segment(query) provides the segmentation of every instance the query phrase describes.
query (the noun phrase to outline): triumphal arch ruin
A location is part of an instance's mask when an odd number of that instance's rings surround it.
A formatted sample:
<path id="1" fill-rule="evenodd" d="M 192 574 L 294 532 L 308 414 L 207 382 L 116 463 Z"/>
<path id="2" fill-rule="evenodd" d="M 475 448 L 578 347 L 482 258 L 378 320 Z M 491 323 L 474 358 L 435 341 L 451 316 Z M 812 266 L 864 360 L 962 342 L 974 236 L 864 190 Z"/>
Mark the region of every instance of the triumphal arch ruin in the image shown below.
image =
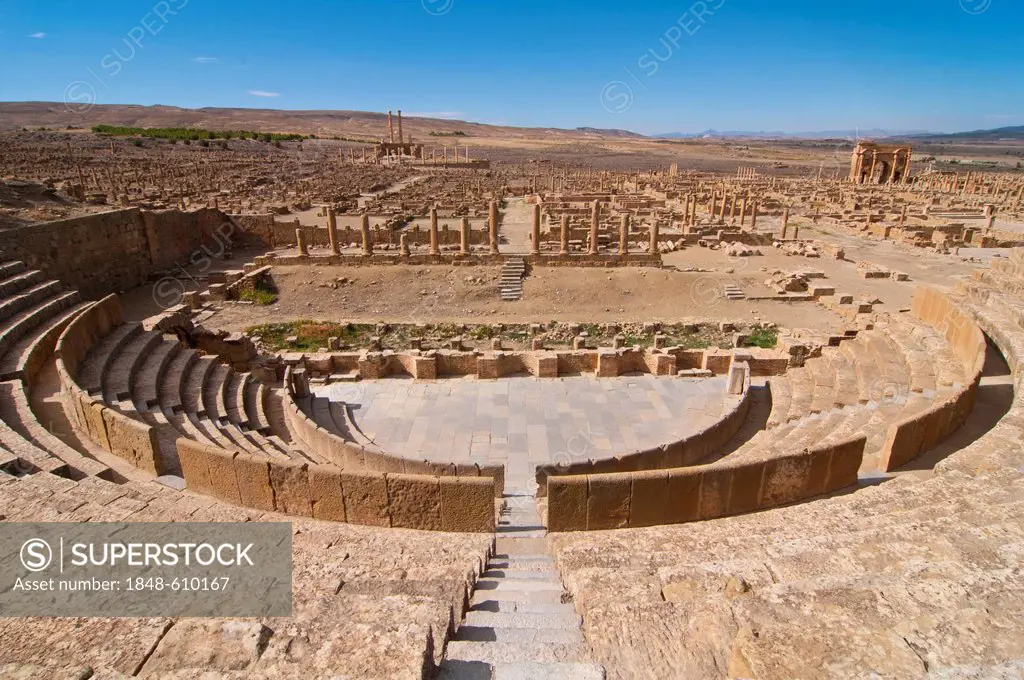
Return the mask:
<path id="1" fill-rule="evenodd" d="M 850 180 L 859 184 L 909 183 L 912 148 L 906 144 L 883 145 L 861 140 L 854 149 L 851 160 Z"/>

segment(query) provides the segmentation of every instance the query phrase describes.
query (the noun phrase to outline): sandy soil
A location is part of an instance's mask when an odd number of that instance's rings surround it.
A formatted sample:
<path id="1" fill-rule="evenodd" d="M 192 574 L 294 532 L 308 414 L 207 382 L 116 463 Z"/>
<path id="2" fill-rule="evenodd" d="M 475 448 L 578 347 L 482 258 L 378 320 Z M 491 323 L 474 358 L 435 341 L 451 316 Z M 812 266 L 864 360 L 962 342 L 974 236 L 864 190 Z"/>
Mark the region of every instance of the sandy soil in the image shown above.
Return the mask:
<path id="1" fill-rule="evenodd" d="M 605 269 L 536 268 L 525 282 L 524 300 L 501 302 L 498 292 L 499 267 L 412 266 L 397 268 L 325 267 L 275 267 L 274 278 L 280 290 L 279 303 L 266 307 L 226 304 L 206 325 L 227 330 L 239 330 L 261 323 L 308 318 L 333 321 L 411 323 L 446 322 L 593 322 L 680 321 L 701 319 L 776 323 L 782 326 L 812 328 L 823 331 L 836 330 L 842 326 L 836 317 L 814 303 L 726 301 L 707 292 L 717 290 L 708 277 L 718 280 L 726 275 L 639 268 Z M 763 279 L 763 272 L 739 275 L 739 281 Z M 350 282 L 331 288 L 331 283 L 344 276 Z M 601 297 L 594 294 L 599 288 L 606 292 Z"/>

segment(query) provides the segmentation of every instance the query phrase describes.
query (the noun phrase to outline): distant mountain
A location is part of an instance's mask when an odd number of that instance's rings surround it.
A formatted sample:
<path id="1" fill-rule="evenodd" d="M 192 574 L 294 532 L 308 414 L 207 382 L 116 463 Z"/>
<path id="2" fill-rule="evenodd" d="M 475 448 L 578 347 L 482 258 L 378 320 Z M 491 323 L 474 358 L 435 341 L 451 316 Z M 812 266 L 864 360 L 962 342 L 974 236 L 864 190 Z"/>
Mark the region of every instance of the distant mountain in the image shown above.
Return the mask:
<path id="1" fill-rule="evenodd" d="M 137 127 L 184 127 L 217 130 L 250 130 L 312 134 L 320 137 L 338 135 L 363 140 L 383 139 L 388 133 L 386 112 L 375 112 L 340 110 L 292 110 L 208 107 L 193 109 L 161 105 L 148 106 L 113 104 L 101 104 L 76 108 L 57 102 L 0 102 L 0 130 L 43 126 L 51 128 L 87 128 L 101 124 Z M 403 119 L 403 133 L 420 142 L 433 135 L 459 133 L 459 144 L 473 143 L 465 138 L 527 138 L 542 134 L 553 138 L 580 139 L 590 136 L 629 138 L 644 136 L 624 130 L 533 128 L 485 124 L 452 119 L 405 115 Z"/>
<path id="2" fill-rule="evenodd" d="M 643 138 L 647 136 L 627 130 L 619 129 L 604 129 L 589 127 L 576 127 L 575 131 L 587 134 L 595 134 L 605 136 L 637 138 Z"/>
<path id="3" fill-rule="evenodd" d="M 1011 126 L 987 130 L 978 130 L 956 133 L 943 134 L 933 133 L 918 134 L 909 136 L 930 141 L 991 141 L 1014 140 L 1024 140 L 1024 126 Z"/>
<path id="4" fill-rule="evenodd" d="M 673 132 L 653 135 L 651 137 L 672 139 L 709 138 L 787 139 L 830 139 L 834 138 L 853 139 L 873 139 L 897 136 L 905 136 L 927 134 L 931 133 L 918 130 L 902 131 L 875 129 L 849 130 L 833 130 L 789 133 L 780 131 L 719 131 L 711 129 L 696 133 Z"/>

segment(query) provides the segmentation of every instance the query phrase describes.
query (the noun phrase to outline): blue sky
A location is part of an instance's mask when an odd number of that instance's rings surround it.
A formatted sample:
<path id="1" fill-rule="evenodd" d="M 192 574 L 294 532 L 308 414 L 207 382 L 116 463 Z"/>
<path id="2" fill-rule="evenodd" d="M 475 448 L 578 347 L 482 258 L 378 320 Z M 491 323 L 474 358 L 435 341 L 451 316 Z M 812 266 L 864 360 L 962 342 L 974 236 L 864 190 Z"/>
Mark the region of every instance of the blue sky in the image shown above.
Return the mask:
<path id="1" fill-rule="evenodd" d="M 0 7 L 0 101 L 81 99 L 95 95 L 96 102 L 299 109 L 389 110 L 512 125 L 616 127 L 644 132 L 742 130 L 922 129 L 948 131 L 1024 124 L 1024 0 L 686 0 L 682 2 L 517 0 L 338 0 L 278 2 L 221 0 L 110 0 L 1 0 Z"/>

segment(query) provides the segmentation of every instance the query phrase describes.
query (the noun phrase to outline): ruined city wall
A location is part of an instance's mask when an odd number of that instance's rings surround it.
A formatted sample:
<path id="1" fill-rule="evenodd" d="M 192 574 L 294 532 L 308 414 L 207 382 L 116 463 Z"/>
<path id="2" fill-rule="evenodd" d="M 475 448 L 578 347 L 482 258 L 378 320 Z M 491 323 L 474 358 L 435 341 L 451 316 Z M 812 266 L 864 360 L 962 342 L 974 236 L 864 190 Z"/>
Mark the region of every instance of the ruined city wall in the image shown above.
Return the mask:
<path id="1" fill-rule="evenodd" d="M 167 211 L 142 211 L 136 207 L 49 222 L 36 224 L 0 231 L 0 252 L 6 260 L 18 260 L 80 291 L 83 297 L 97 299 L 109 293 L 128 290 L 145 282 L 152 271 L 189 263 L 195 252 L 203 247 L 218 248 L 223 238 L 218 232 L 230 233 L 222 227 L 227 218 L 217 210 L 206 209 L 193 212 Z"/>

